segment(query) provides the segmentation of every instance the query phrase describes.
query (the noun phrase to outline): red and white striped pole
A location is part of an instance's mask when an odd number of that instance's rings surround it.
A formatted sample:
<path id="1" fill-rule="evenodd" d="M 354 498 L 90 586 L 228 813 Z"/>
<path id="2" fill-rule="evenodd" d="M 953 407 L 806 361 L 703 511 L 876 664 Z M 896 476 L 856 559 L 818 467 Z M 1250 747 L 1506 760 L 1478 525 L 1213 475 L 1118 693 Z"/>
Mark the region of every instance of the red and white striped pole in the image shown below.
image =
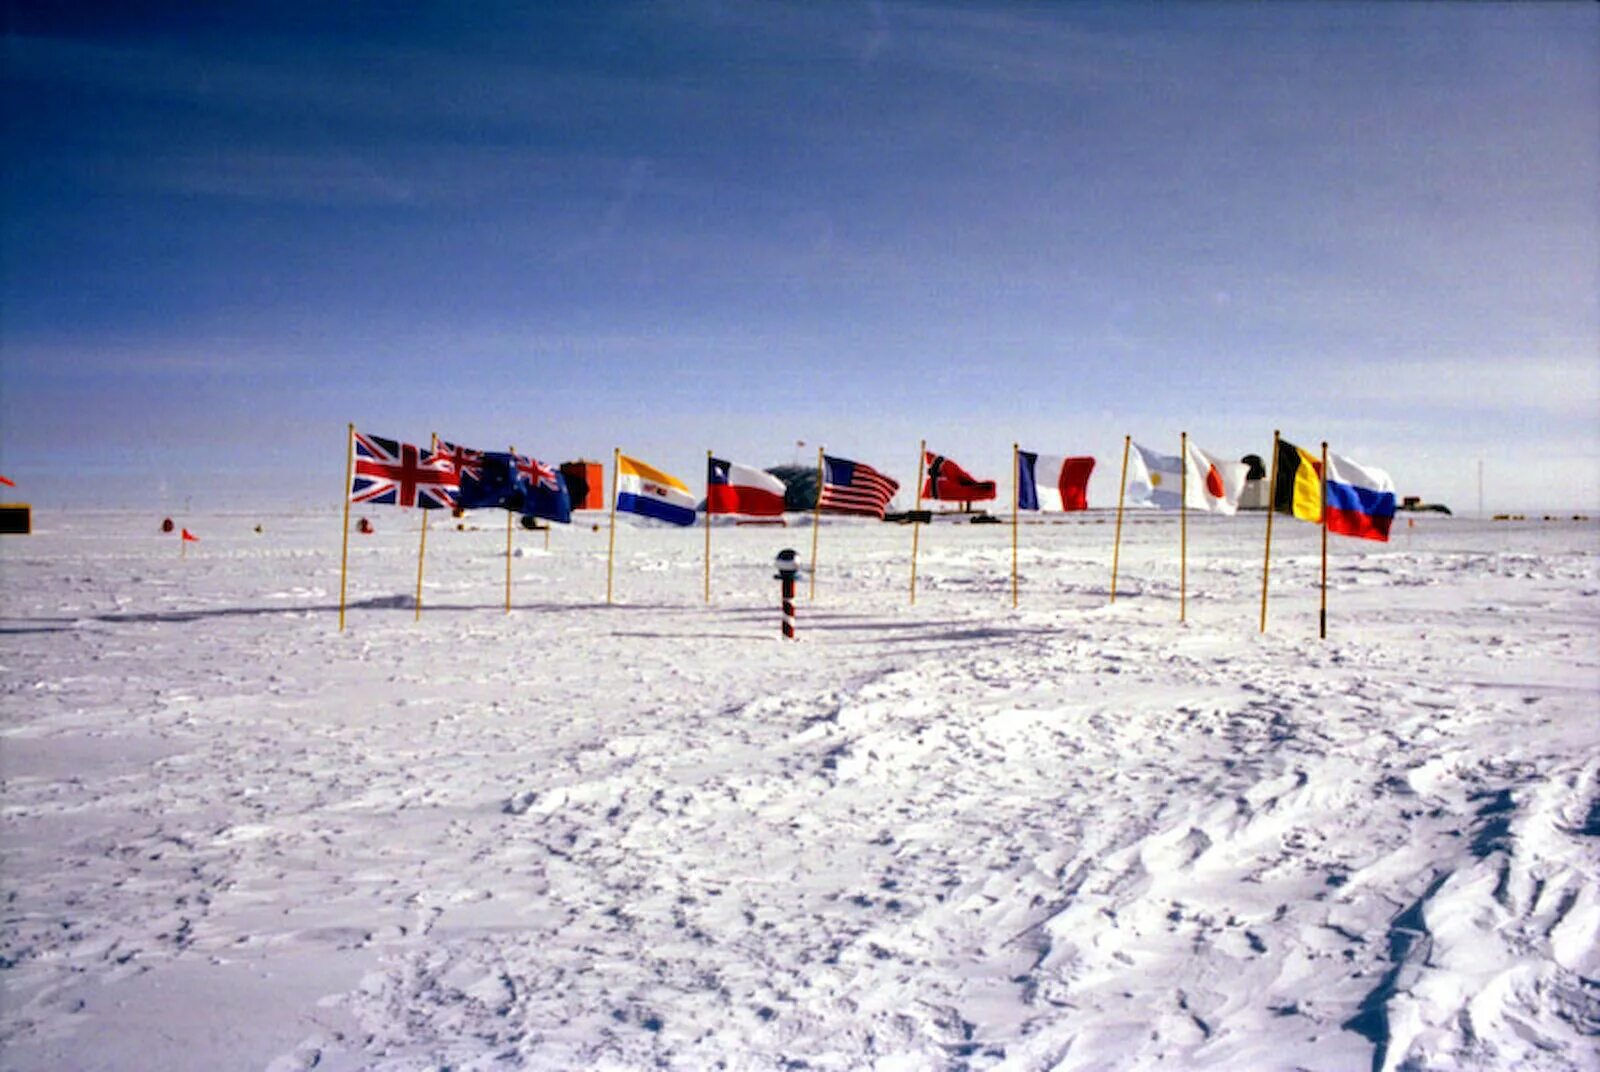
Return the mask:
<path id="1" fill-rule="evenodd" d="M 795 590 L 798 571 L 797 554 L 794 550 L 786 549 L 778 554 L 776 560 L 778 572 L 775 576 L 781 581 L 782 611 L 782 636 L 789 640 L 795 640 Z"/>

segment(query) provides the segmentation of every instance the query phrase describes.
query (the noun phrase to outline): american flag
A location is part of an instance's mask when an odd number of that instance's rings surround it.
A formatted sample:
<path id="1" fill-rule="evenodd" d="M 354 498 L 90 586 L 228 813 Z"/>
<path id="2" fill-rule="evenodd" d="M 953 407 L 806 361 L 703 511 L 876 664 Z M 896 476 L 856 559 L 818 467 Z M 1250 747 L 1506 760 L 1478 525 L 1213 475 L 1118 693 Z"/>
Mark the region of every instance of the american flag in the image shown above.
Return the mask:
<path id="1" fill-rule="evenodd" d="M 353 503 L 390 504 L 403 507 L 448 508 L 454 506 L 454 493 L 459 481 L 458 475 L 448 462 L 430 454 L 426 458 L 416 446 L 357 432 L 354 436 L 354 469 L 350 498 Z"/>
<path id="2" fill-rule="evenodd" d="M 823 462 L 823 482 L 820 495 L 820 508 L 823 512 L 868 515 L 882 519 L 889 501 L 900 487 L 896 481 L 881 474 L 866 464 L 824 455 Z"/>

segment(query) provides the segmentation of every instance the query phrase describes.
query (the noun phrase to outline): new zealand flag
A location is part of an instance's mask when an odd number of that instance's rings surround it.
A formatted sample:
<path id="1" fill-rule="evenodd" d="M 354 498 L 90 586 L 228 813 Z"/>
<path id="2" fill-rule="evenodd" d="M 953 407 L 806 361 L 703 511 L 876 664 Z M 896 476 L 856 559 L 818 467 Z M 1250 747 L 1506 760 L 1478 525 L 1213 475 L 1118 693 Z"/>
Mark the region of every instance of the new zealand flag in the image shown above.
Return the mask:
<path id="1" fill-rule="evenodd" d="M 464 509 L 500 508 L 530 516 L 566 523 L 571 520 L 571 500 L 563 477 L 557 470 L 535 459 L 506 452 L 482 452 L 475 474 L 463 469 L 457 503 Z"/>

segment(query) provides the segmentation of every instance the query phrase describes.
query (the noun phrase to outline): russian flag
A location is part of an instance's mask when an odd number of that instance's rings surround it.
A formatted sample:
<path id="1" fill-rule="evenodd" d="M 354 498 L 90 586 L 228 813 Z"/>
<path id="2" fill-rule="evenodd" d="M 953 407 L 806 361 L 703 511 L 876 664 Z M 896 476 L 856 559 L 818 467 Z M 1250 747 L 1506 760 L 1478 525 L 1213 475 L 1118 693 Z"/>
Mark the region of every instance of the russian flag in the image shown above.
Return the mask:
<path id="1" fill-rule="evenodd" d="M 1326 524 L 1329 531 L 1338 534 L 1386 542 L 1396 509 L 1396 499 L 1393 482 L 1388 473 L 1330 453 L 1325 487 L 1326 503 Z"/>
<path id="2" fill-rule="evenodd" d="M 785 505 L 785 484 L 777 478 L 756 468 L 713 457 L 708 459 L 707 488 L 707 513 L 712 514 L 738 514 L 761 517 L 782 516 Z"/>
<path id="3" fill-rule="evenodd" d="M 1087 509 L 1087 485 L 1094 466 L 1093 457 L 1067 457 L 1044 455 L 1018 450 L 1018 508 L 1024 510 L 1078 511 Z"/>

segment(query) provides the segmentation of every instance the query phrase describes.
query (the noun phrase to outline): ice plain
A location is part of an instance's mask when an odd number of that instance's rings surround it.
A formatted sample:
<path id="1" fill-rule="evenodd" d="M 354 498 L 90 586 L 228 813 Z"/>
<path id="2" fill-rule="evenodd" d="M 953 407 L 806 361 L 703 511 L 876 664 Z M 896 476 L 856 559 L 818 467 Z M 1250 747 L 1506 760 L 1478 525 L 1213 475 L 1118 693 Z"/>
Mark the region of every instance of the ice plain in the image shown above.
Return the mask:
<path id="1" fill-rule="evenodd" d="M 1263 515 L 1190 519 L 1186 621 L 1179 623 L 1177 519 L 1140 513 L 1125 525 L 1116 604 L 1108 602 L 1113 528 L 1106 513 L 1020 528 L 1021 608 L 1010 606 L 1010 528 L 941 521 L 921 531 L 917 602 L 909 603 L 910 529 L 848 520 L 822 526 L 815 601 L 802 581 L 798 644 L 779 641 L 773 554 L 786 545 L 809 557 L 811 528 L 716 527 L 711 604 L 702 599 L 703 533 L 622 522 L 617 535 L 616 606 L 605 606 L 605 518 L 514 539 L 511 613 L 504 612 L 505 530 L 497 514 L 430 526 L 422 617 L 414 615 L 418 514 L 374 509 L 375 535 L 351 537 L 349 629 L 338 632 L 339 515 L 211 513 L 179 519 L 202 538 L 185 556 L 148 513 L 43 513 L 34 536 L 4 538 L 0 642 L 0 1068 L 13 1069 L 1274 1069 L 1600 1068 L 1600 525 L 1569 520 L 1494 523 L 1426 516 L 1386 545 L 1333 540 L 1328 640 L 1317 639 L 1317 530 L 1277 521 L 1269 631 L 1259 632 Z"/>

